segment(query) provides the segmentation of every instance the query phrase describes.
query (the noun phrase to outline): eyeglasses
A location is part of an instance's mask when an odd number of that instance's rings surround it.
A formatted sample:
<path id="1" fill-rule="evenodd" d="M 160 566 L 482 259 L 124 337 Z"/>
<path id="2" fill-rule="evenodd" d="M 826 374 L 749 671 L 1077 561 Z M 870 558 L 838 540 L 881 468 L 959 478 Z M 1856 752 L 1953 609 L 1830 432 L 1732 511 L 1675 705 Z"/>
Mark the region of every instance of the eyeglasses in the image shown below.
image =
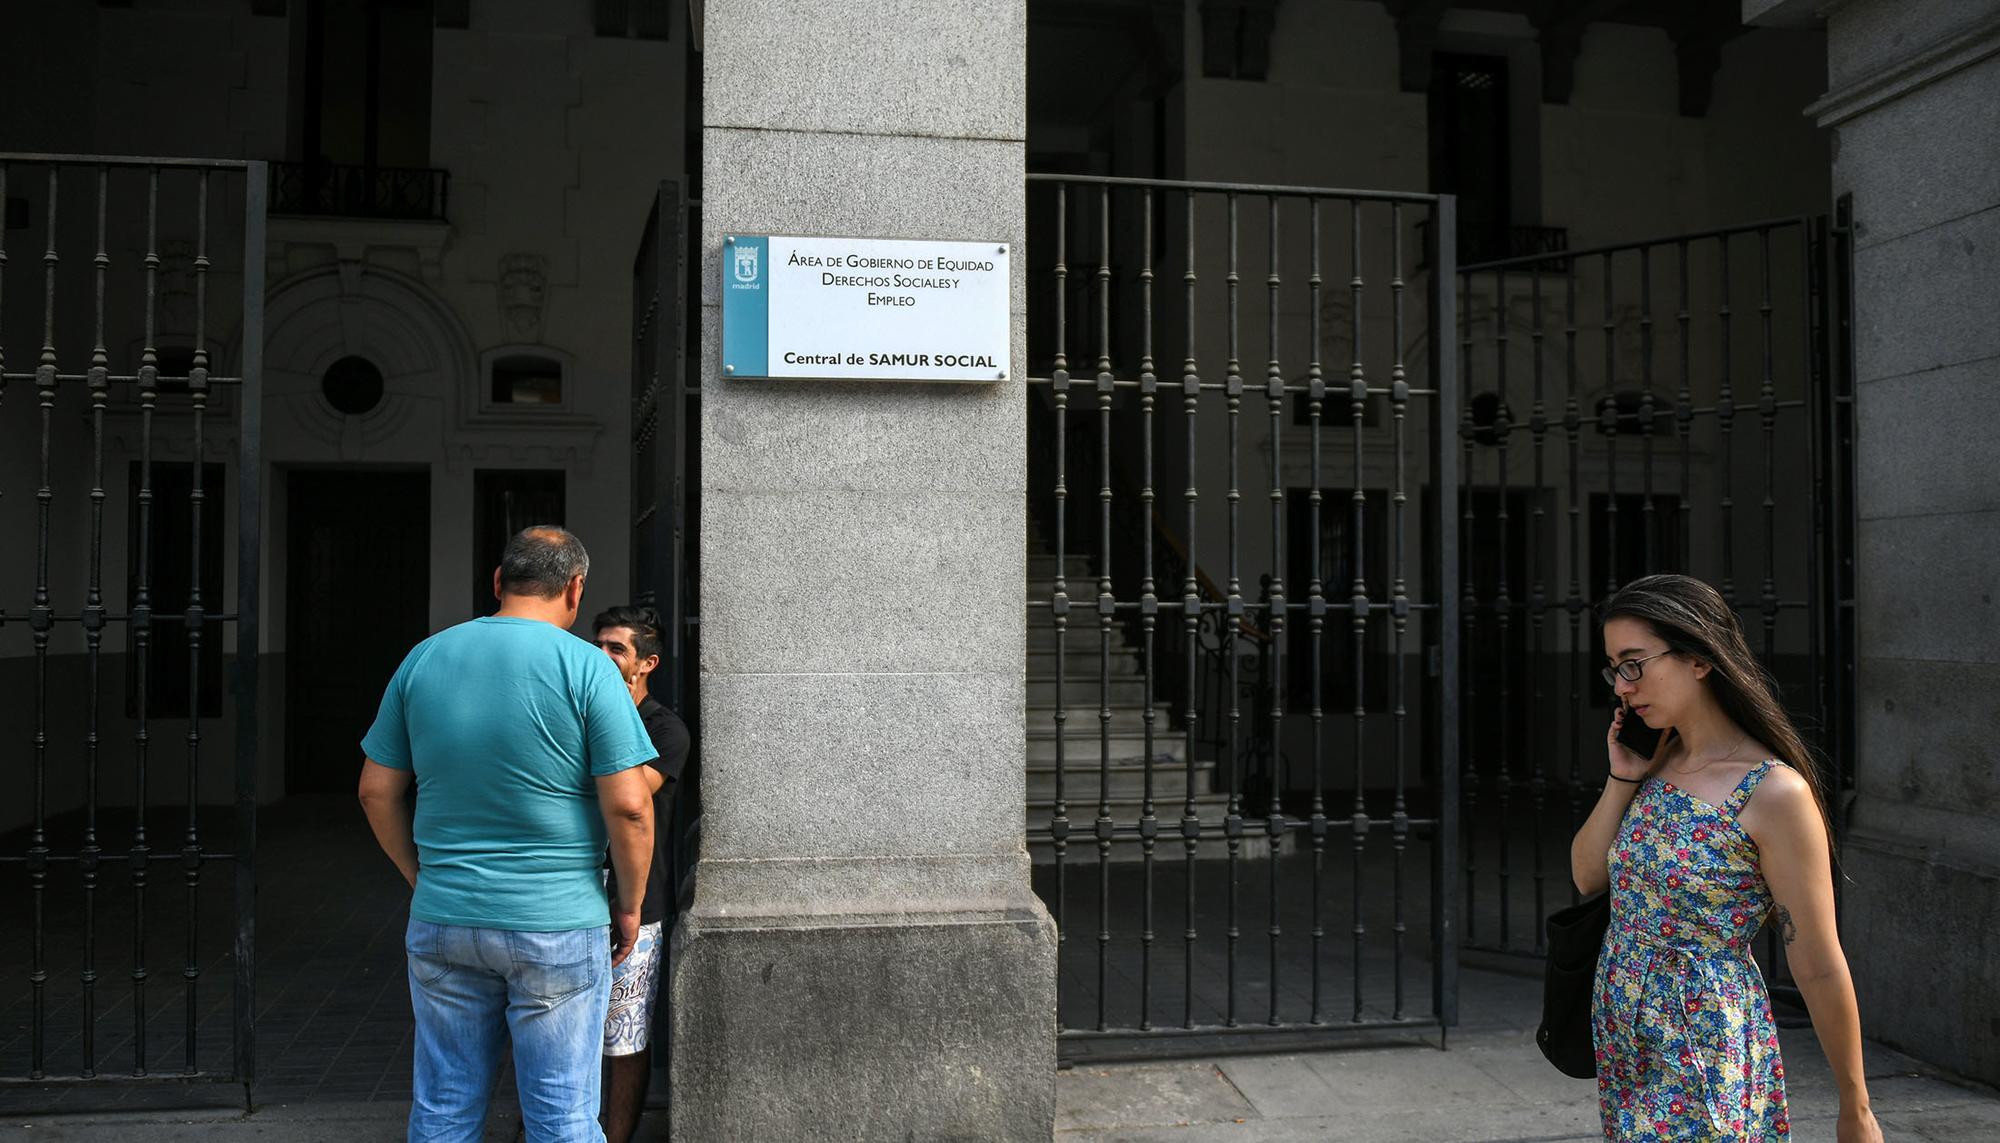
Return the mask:
<path id="1" fill-rule="evenodd" d="M 1641 658 L 1622 661 L 1615 666 L 1602 669 L 1600 673 L 1606 684 L 1615 688 L 1617 680 L 1621 677 L 1630 682 L 1637 682 L 1643 677 L 1643 663 L 1674 653 L 1670 650 Z"/>

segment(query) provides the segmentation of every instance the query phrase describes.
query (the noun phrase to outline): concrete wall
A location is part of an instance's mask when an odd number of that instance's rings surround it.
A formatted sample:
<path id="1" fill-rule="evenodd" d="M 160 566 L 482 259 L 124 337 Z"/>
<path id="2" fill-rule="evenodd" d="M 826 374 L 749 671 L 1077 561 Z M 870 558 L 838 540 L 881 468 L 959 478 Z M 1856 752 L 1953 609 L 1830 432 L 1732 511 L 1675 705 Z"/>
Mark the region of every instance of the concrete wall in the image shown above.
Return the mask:
<path id="1" fill-rule="evenodd" d="M 2000 490 L 1991 477 L 1985 428 L 2000 417 L 2000 340 L 1994 252 L 2000 249 L 2000 3 L 1902 3 L 1864 1 L 1833 8 L 1827 17 L 1830 90 L 1809 112 L 1836 133 L 1834 188 L 1853 195 L 1858 445 L 1859 787 L 1844 859 L 1844 921 L 1866 1032 L 1986 1082 L 2000 1082 L 2000 967 L 1993 941 L 2000 927 L 2000 756 L 1990 729 L 2000 717 L 2000 617 L 1996 611 L 1994 553 L 2000 550 Z"/>

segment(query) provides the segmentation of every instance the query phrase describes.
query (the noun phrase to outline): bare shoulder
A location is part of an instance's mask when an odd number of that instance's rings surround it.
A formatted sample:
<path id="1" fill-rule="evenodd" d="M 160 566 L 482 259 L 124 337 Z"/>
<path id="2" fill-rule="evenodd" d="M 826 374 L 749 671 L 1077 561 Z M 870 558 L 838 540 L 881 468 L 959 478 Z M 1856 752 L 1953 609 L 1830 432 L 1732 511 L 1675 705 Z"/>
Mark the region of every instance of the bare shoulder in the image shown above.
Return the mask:
<path id="1" fill-rule="evenodd" d="M 1745 803 L 1739 816 L 1745 828 L 1757 839 L 1802 829 L 1817 834 L 1822 830 L 1819 806 L 1805 777 L 1789 765 L 1772 765 Z"/>

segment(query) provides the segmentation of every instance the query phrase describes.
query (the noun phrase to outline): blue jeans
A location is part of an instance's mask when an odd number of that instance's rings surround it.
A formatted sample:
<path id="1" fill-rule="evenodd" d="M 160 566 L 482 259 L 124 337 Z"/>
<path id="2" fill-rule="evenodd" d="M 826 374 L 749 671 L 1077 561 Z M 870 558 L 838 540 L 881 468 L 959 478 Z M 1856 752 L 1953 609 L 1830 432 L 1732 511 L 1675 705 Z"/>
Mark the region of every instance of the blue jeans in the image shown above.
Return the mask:
<path id="1" fill-rule="evenodd" d="M 408 972 L 415 1027 L 413 1098 L 408 1130 L 409 1143 L 479 1140 L 505 1043 L 511 1033 L 516 1079 L 527 1140 L 538 1143 L 602 1142 L 598 1121 L 602 1036 L 609 998 L 610 975 L 608 926 L 546 933 L 434 924 L 412 918 L 405 933 Z"/>

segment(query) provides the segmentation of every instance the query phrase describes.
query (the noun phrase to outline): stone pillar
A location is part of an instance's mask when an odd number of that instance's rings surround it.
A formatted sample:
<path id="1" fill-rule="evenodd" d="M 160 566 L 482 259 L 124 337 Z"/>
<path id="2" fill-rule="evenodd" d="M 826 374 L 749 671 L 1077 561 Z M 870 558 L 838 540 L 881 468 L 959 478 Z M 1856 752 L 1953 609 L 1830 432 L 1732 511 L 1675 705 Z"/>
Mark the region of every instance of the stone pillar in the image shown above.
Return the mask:
<path id="1" fill-rule="evenodd" d="M 701 518 L 701 699 L 704 829 L 696 899 L 676 938 L 672 1115 L 676 1137 L 696 1140 L 1049 1139 L 1054 1119 L 1056 941 L 1052 920 L 1031 891 L 1024 839 L 1025 565 L 1024 256 L 1012 257 L 1013 377 L 996 385 L 739 380 L 718 371 L 721 235 L 751 233 L 995 241 L 1019 251 L 1025 238 L 1025 0 L 844 0 L 840 3 L 707 0 L 703 33 Z"/>
<path id="2" fill-rule="evenodd" d="M 1992 0 L 1859 0 L 1841 5 L 1762 2 L 1746 3 L 1746 15 L 1783 16 L 1785 8 L 1826 10 L 1830 92 L 1807 112 L 1835 132 L 1833 188 L 1853 195 L 1855 350 L 1857 392 L 1858 790 L 1844 856 L 1844 933 L 1867 1033 L 1969 1076 L 2000 1083 L 2000 965 L 1990 941 L 2000 927 L 2000 588 L 2000 485 L 1991 474 L 1995 435 L 2000 426 L 2000 71 L 2000 4 Z"/>

